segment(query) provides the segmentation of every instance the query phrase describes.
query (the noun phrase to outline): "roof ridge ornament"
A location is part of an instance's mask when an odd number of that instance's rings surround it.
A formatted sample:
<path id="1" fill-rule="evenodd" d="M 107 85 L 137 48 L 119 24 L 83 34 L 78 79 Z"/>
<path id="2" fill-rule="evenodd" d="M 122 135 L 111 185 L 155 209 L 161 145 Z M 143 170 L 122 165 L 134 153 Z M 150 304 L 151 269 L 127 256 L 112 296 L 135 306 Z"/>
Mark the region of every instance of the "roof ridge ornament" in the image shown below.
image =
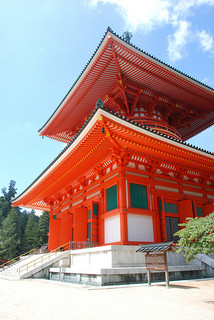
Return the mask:
<path id="1" fill-rule="evenodd" d="M 127 31 L 123 33 L 122 38 L 124 41 L 130 44 L 130 41 L 132 37 L 133 36 L 131 32 Z"/>
<path id="2" fill-rule="evenodd" d="M 101 109 L 105 108 L 103 101 L 99 98 L 96 103 L 96 108 L 103 108 Z"/>

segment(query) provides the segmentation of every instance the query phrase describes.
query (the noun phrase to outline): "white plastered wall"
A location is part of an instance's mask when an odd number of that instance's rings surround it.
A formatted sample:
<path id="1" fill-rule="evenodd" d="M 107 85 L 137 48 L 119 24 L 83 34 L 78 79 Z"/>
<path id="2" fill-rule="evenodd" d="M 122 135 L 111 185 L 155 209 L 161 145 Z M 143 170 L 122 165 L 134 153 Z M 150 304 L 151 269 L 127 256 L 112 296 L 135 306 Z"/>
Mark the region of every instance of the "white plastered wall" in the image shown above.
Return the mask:
<path id="1" fill-rule="evenodd" d="M 128 241 L 135 241 L 152 242 L 154 241 L 153 226 L 152 216 L 139 215 L 133 214 L 128 214 L 127 218 L 128 220 Z"/>
<path id="2" fill-rule="evenodd" d="M 121 241 L 120 226 L 120 215 L 118 215 L 105 219 L 105 244 L 117 242 Z"/>

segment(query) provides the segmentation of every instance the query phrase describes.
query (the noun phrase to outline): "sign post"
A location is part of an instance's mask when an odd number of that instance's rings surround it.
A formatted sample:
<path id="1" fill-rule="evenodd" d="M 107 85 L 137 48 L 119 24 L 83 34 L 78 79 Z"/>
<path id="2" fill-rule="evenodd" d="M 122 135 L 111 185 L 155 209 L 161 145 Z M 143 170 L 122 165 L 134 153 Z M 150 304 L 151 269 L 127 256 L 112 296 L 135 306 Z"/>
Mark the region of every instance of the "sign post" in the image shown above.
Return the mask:
<path id="1" fill-rule="evenodd" d="M 167 256 L 166 252 L 161 252 L 159 253 L 146 253 L 145 256 L 146 265 L 148 277 L 148 284 L 151 285 L 151 271 L 158 271 L 165 272 L 165 276 L 167 288 L 169 285 L 169 276 L 167 264 Z"/>
<path id="2" fill-rule="evenodd" d="M 148 277 L 148 284 L 151 285 L 151 271 L 158 271 L 165 272 L 166 285 L 169 286 L 169 276 L 167 262 L 167 253 L 165 252 L 162 252 L 158 253 L 146 253 L 145 255 L 145 259 Z"/>
<path id="3" fill-rule="evenodd" d="M 161 272 L 165 272 L 165 276 L 166 284 L 167 288 L 169 285 L 169 276 L 167 258 L 167 252 L 175 250 L 174 249 L 173 244 L 172 240 L 171 242 L 155 243 L 140 245 L 139 249 L 135 251 L 138 252 L 145 253 L 145 259 L 147 271 L 148 279 L 148 284 L 151 285 L 151 272 L 153 271 L 157 272 L 157 271 Z"/>

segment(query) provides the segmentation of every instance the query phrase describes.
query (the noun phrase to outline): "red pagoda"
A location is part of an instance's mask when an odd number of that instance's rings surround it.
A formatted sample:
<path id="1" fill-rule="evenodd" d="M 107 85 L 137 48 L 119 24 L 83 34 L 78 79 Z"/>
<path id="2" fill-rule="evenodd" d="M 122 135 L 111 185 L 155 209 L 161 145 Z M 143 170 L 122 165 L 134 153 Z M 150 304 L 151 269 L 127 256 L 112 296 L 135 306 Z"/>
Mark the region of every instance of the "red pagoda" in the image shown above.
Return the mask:
<path id="1" fill-rule="evenodd" d="M 99 245 L 114 244 L 129 245 L 176 240 L 174 234 L 179 228 L 178 224 L 184 222 L 187 217 L 205 216 L 214 211 L 214 154 L 185 143 L 185 141 L 212 125 L 214 121 L 214 89 L 207 86 L 151 56 L 129 43 L 129 37 L 121 38 L 109 29 L 89 62 L 62 102 L 40 131 L 40 135 L 67 143 L 66 147 L 59 155 L 24 192 L 15 199 L 13 205 L 49 211 L 50 216 L 49 237 L 49 251 L 69 241 L 96 241 Z"/>

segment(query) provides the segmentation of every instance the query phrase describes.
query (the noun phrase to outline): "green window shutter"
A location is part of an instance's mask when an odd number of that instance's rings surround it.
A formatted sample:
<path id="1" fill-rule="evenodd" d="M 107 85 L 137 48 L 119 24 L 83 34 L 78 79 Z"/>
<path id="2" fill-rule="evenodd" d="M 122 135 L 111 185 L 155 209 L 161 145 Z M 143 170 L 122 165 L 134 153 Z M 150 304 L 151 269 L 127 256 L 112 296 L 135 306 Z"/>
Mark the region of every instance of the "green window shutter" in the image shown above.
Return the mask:
<path id="1" fill-rule="evenodd" d="M 55 215 L 57 214 L 53 215 L 53 219 L 57 219 L 57 215 Z"/>
<path id="2" fill-rule="evenodd" d="M 138 184 L 130 183 L 130 193 L 131 203 L 131 207 L 137 208 L 148 209 L 147 194 L 147 190 L 146 186 Z"/>
<path id="3" fill-rule="evenodd" d="M 107 206 L 106 210 L 109 211 L 117 208 L 117 185 L 115 185 L 107 189 L 106 190 L 106 198 Z"/>
<path id="4" fill-rule="evenodd" d="M 202 208 L 200 207 L 196 207 L 196 211 L 197 217 L 202 217 L 203 215 Z"/>
<path id="5" fill-rule="evenodd" d="M 165 203 L 164 201 L 164 209 L 165 213 L 177 213 L 177 205 L 172 203 Z"/>
<path id="6" fill-rule="evenodd" d="M 98 205 L 95 203 L 93 203 L 93 215 L 98 216 Z"/>
<path id="7" fill-rule="evenodd" d="M 91 219 L 91 210 L 88 210 L 88 219 Z"/>
<path id="8" fill-rule="evenodd" d="M 162 199 L 159 199 L 159 206 L 161 212 L 163 209 L 162 203 Z"/>

